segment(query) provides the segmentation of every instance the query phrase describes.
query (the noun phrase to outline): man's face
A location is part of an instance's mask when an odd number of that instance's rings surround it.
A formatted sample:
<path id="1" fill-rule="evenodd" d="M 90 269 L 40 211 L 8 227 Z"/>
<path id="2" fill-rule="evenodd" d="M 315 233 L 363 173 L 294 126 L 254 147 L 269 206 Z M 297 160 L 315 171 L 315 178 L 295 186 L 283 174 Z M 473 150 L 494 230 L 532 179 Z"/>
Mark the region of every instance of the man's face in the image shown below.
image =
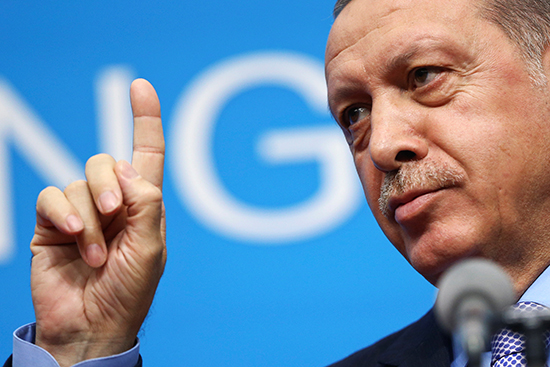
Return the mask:
<path id="1" fill-rule="evenodd" d="M 549 242 L 550 146 L 550 117 L 546 87 L 535 89 L 517 48 L 500 28 L 480 17 L 475 0 L 353 0 L 342 12 L 335 22 L 327 44 L 326 69 L 330 108 L 348 139 L 368 202 L 379 224 L 392 243 L 422 275 L 432 282 L 451 264 L 464 257 L 481 256 L 495 260 L 511 272 L 540 256 L 538 244 Z"/>

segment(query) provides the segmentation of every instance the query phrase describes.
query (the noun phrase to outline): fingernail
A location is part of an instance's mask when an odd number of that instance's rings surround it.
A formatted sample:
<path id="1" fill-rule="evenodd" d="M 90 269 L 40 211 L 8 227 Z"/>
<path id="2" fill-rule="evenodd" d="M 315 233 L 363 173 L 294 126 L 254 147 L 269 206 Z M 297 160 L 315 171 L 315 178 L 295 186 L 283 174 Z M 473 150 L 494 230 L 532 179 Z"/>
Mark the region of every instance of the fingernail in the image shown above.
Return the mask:
<path id="1" fill-rule="evenodd" d="M 76 216 L 72 214 L 66 218 L 66 222 L 68 227 L 71 232 L 76 232 L 80 231 L 83 227 L 83 222 Z"/>
<path id="2" fill-rule="evenodd" d="M 86 250 L 86 254 L 87 262 L 90 266 L 95 267 L 99 267 L 103 265 L 104 261 L 104 254 L 103 250 L 99 245 L 94 243 L 89 245 Z"/>
<path id="3" fill-rule="evenodd" d="M 108 191 L 101 194 L 98 199 L 100 208 L 103 213 L 109 213 L 113 211 L 118 205 L 118 200 L 115 194 L 111 191 Z"/>
<path id="4" fill-rule="evenodd" d="M 139 176 L 138 172 L 127 162 L 126 161 L 122 161 L 121 169 L 121 173 L 123 176 L 124 177 L 128 179 L 133 179 Z"/>

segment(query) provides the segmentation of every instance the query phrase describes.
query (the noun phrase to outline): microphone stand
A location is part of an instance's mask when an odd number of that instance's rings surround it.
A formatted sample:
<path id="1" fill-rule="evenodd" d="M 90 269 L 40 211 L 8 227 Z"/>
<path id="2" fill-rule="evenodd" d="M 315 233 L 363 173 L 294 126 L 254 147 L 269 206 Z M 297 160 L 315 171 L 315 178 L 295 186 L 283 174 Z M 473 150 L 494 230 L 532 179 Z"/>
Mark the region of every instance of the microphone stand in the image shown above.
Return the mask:
<path id="1" fill-rule="evenodd" d="M 508 309 L 503 312 L 502 317 L 503 324 L 508 328 L 525 336 L 525 353 L 527 361 L 527 366 L 532 367 L 542 367 L 546 366 L 547 356 L 545 332 L 550 329 L 550 309 L 525 311 L 521 312 L 515 309 Z"/>
<path id="2" fill-rule="evenodd" d="M 476 297 L 471 294 L 467 297 L 467 301 L 462 303 L 455 311 L 457 320 L 456 335 L 466 353 L 468 360 L 468 367 L 482 367 L 482 355 L 485 351 L 490 350 L 490 343 L 492 334 L 500 328 L 498 317 L 491 313 L 487 301 L 482 297 Z"/>

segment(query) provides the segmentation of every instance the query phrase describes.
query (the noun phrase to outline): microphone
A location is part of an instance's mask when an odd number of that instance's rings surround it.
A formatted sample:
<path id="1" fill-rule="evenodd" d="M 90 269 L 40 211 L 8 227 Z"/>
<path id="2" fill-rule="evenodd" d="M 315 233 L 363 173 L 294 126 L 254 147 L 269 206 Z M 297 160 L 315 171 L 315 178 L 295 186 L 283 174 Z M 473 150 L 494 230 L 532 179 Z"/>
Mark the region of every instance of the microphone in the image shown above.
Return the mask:
<path id="1" fill-rule="evenodd" d="M 492 335 L 500 328 L 502 311 L 514 303 L 516 296 L 510 278 L 501 268 L 491 261 L 479 258 L 466 260 L 454 265 L 444 273 L 438 284 L 439 291 L 435 305 L 435 312 L 437 321 L 442 328 L 456 336 L 469 357 L 469 366 L 480 366 L 482 353 L 490 350 L 490 343 Z"/>

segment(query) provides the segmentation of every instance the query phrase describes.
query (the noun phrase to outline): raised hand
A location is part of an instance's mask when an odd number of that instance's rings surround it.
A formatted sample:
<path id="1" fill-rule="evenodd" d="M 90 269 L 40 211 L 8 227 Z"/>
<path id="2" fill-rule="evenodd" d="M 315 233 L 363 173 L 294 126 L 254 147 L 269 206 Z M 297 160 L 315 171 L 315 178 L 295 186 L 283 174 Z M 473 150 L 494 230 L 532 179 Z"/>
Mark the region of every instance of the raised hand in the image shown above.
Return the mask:
<path id="1" fill-rule="evenodd" d="M 50 352 L 62 367 L 72 365 L 80 361 L 120 353 L 131 348 L 151 304 L 166 261 L 165 220 L 162 193 L 164 154 L 164 143 L 158 98 L 153 87 L 146 80 L 135 80 L 131 87 L 131 98 L 134 117 L 134 143 L 132 165 L 124 161 L 117 162 L 110 156 L 102 154 L 90 158 L 86 165 L 86 181 L 73 182 L 63 192 L 51 186 L 42 191 L 37 202 L 37 223 L 31 245 L 33 255 L 31 275 L 31 288 L 36 317 L 36 344 Z"/>

